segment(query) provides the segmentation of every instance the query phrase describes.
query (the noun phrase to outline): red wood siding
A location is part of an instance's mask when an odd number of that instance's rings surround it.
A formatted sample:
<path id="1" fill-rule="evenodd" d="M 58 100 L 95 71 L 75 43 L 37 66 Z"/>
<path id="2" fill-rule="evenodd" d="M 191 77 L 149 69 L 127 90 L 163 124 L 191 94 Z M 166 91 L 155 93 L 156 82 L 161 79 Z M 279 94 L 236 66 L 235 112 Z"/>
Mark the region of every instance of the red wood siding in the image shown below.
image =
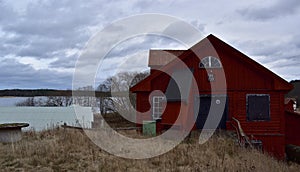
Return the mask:
<path id="1" fill-rule="evenodd" d="M 292 144 L 300 146 L 300 126 L 300 114 L 298 114 L 294 112 L 289 112 L 287 110 L 285 115 L 286 117 L 286 144 Z"/>
<path id="2" fill-rule="evenodd" d="M 276 157 L 280 159 L 284 159 L 285 155 L 285 137 L 281 135 L 276 135 L 268 134 L 270 135 L 264 134 L 266 135 L 255 135 L 255 138 L 262 141 L 263 145 L 263 150 L 264 152 Z"/>
<path id="3" fill-rule="evenodd" d="M 223 69 L 209 69 L 207 70 L 199 68 L 200 59 L 199 58 L 203 58 L 212 54 L 214 52 L 209 52 L 205 53 L 197 53 L 201 56 L 198 58 L 196 55 L 192 54 L 190 58 L 186 58 L 184 61 L 189 67 L 194 69 L 194 76 L 198 84 L 199 91 L 209 91 L 213 87 L 219 90 L 223 87 L 220 88 L 221 83 L 227 83 L 227 91 L 258 90 L 271 90 L 274 88 L 274 84 L 273 79 L 269 77 L 263 73 L 261 73 L 253 68 L 253 67 L 248 65 L 244 62 L 240 61 L 239 58 L 234 58 L 234 54 L 227 52 L 221 52 L 215 57 L 219 58 L 223 66 Z M 215 75 L 215 81 L 211 82 L 208 82 L 207 71 Z M 224 73 L 226 78 L 223 78 L 223 71 Z"/>
<path id="4" fill-rule="evenodd" d="M 165 110 L 162 116 L 162 120 L 160 121 L 164 124 L 166 124 L 170 125 L 174 124 L 178 117 L 180 108 L 181 108 L 181 103 L 179 102 L 169 102 L 169 104 L 168 102 Z"/>
<path id="5" fill-rule="evenodd" d="M 137 111 L 136 118 L 137 126 L 141 126 L 141 125 L 143 122 L 143 120 L 152 120 L 151 114 L 149 112 L 150 110 L 149 93 L 147 92 L 139 92 L 136 97 L 136 107 Z M 145 113 L 146 112 L 147 112 L 149 113 Z"/>
<path id="6" fill-rule="evenodd" d="M 184 104 L 181 102 L 168 102 L 160 123 L 173 124 L 178 116 L 180 107 L 184 108 L 185 117 L 181 118 L 181 124 L 184 125 L 192 119 L 194 119 L 194 97 L 203 94 L 226 94 L 228 98 L 228 120 L 226 128 L 231 129 L 230 121 L 233 116 L 240 121 L 243 129 L 247 135 L 251 135 L 263 141 L 263 146 L 266 151 L 271 152 L 276 156 L 280 157 L 284 157 L 285 133 L 299 133 L 300 131 L 290 127 L 286 131 L 286 125 L 297 126 L 300 124 L 293 123 L 291 115 L 286 120 L 284 109 L 284 94 L 292 88 L 291 85 L 267 69 L 257 63 L 240 52 L 213 36 L 209 36 L 184 52 L 180 57 L 187 66 L 193 70 L 197 86 L 194 84 L 191 90 L 190 97 L 188 104 Z M 170 78 L 168 74 L 151 69 L 151 75 L 132 89 L 133 91 L 137 92 L 137 109 L 142 112 L 149 111 L 148 114 L 137 115 L 138 121 L 151 119 L 149 98 L 149 94 L 155 90 L 166 91 Z M 247 94 L 266 94 L 270 95 L 270 121 L 247 121 Z M 222 62 L 223 69 L 202 69 L 198 67 L 201 59 L 207 56 L 213 56 L 217 58 Z M 171 74 L 174 70 L 182 68 L 175 59 L 161 69 L 166 70 Z M 210 83 L 206 72 L 213 73 L 215 80 Z M 292 134 L 287 137 L 287 141 L 291 142 L 296 140 L 300 143 L 300 139 L 293 139 Z M 221 84 L 226 83 L 227 87 L 225 89 Z M 213 92 L 210 90 L 214 88 Z"/>
<path id="7" fill-rule="evenodd" d="M 151 86 L 152 90 L 162 90 L 160 91 L 165 92 L 169 82 L 170 78 L 171 77 L 167 74 L 163 73 L 163 74 L 153 80 L 152 79 Z"/>
<path id="8" fill-rule="evenodd" d="M 250 134 L 270 132 L 273 133 L 279 133 L 283 134 L 284 132 L 282 129 L 282 124 L 284 123 L 281 119 L 283 114 L 281 112 L 281 106 L 280 99 L 281 99 L 280 95 L 275 92 L 268 92 L 264 91 L 256 92 L 250 91 L 248 92 L 237 92 L 239 93 L 230 92 L 228 93 L 229 101 L 229 118 L 230 120 L 233 116 L 234 117 L 239 120 L 245 132 Z M 269 94 L 270 96 L 270 121 L 247 121 L 247 114 L 246 95 L 249 94 Z M 228 123 L 228 128 L 232 128 L 229 125 Z"/>

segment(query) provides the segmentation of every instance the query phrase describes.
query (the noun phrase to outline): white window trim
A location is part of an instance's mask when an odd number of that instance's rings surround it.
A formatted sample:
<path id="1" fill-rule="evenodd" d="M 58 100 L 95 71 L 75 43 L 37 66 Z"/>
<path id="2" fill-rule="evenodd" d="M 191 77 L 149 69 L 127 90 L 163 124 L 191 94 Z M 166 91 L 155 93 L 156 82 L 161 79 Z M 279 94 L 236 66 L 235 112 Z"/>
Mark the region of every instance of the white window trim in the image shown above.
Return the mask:
<path id="1" fill-rule="evenodd" d="M 220 60 L 218 58 L 211 56 L 206 56 L 208 57 L 204 57 L 203 60 L 202 58 L 199 64 L 199 68 L 206 68 L 210 69 L 217 68 L 215 69 L 219 68 L 222 68 L 222 64 Z M 219 65 L 220 66 L 212 66 L 212 59 L 217 60 L 217 61 Z M 208 66 L 206 66 L 204 65 L 204 61 L 205 61 L 208 60 Z M 201 66 L 202 63 L 204 66 Z"/>
<path id="2" fill-rule="evenodd" d="M 165 99 L 164 96 L 153 96 L 152 99 L 152 116 L 153 120 L 161 119 L 161 116 L 163 112 L 163 110 L 162 112 L 163 108 L 162 106 L 160 107 L 155 106 L 160 103 L 159 102 L 159 101 L 163 101 Z M 157 113 L 158 112 L 160 113 Z"/>

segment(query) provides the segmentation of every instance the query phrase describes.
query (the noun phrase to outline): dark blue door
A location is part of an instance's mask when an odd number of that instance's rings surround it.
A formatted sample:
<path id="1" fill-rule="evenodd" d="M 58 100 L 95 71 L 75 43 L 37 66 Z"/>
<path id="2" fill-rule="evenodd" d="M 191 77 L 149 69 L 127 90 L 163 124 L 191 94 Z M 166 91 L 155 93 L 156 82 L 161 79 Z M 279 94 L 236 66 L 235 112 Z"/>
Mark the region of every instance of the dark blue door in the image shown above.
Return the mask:
<path id="1" fill-rule="evenodd" d="M 194 102 L 197 103 L 196 107 L 199 107 L 199 110 L 196 121 L 196 127 L 199 129 L 203 129 L 204 126 L 208 117 L 210 111 L 211 118 L 212 120 L 207 122 L 207 128 L 210 129 L 214 129 L 216 125 L 214 125 L 214 123 L 218 122 L 217 128 L 221 129 L 225 129 L 226 127 L 226 121 L 228 110 L 227 96 L 200 96 L 197 101 Z M 221 115 L 221 119 L 218 119 L 217 115 Z"/>

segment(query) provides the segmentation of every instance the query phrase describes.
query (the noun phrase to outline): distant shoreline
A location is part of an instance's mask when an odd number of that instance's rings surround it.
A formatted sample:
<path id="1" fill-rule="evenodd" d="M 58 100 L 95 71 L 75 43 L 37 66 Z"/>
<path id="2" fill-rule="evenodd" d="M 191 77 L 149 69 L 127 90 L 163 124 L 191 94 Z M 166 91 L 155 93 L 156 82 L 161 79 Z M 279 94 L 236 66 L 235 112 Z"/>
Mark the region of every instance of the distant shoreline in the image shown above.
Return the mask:
<path id="1" fill-rule="evenodd" d="M 43 89 L 31 89 L 33 90 L 27 89 L 8 89 L 4 90 L 0 90 L 0 97 L 5 97 L 9 96 L 16 97 L 25 97 L 48 96 L 67 96 L 65 97 L 80 96 L 99 97 L 111 97 L 112 95 L 112 93 L 109 91 L 105 92 L 101 91 L 89 90 L 63 90 Z M 128 95 L 128 92 L 125 91 L 121 92 L 113 92 L 113 95 L 114 97 L 118 96 L 123 97 Z"/>

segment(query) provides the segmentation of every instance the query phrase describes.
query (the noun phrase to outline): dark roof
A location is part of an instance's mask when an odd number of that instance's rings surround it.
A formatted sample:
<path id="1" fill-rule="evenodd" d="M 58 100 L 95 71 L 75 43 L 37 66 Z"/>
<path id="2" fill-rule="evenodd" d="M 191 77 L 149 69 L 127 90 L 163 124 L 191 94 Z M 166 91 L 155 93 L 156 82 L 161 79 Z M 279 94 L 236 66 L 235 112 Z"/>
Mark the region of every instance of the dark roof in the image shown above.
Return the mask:
<path id="1" fill-rule="evenodd" d="M 148 66 L 152 68 L 159 67 L 163 66 L 169 63 L 184 52 L 186 50 L 150 50 L 149 53 L 149 59 Z"/>

